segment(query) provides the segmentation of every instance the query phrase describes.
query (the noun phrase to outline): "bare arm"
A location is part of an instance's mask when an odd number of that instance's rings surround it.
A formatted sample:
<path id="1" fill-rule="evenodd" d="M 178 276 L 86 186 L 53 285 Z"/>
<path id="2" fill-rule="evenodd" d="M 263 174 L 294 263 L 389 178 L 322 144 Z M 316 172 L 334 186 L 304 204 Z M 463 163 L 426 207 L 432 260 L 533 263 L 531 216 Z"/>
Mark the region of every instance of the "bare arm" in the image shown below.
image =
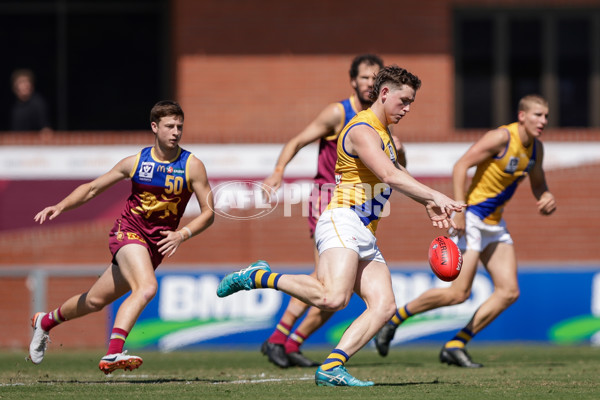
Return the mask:
<path id="1" fill-rule="evenodd" d="M 506 130 L 502 129 L 496 129 L 487 132 L 484 136 L 471 146 L 455 164 L 453 170 L 453 182 L 454 198 L 465 203 L 466 199 L 467 172 L 469 168 L 476 166 L 488 159 L 495 156 L 503 151 L 508 143 L 509 137 Z M 460 237 L 464 234 L 465 226 L 465 218 L 464 214 L 456 214 L 453 219 L 456 225 L 456 231 Z"/>
<path id="2" fill-rule="evenodd" d="M 264 180 L 264 184 L 276 189 L 280 188 L 283 177 L 285 167 L 302 148 L 318 139 L 334 133 L 335 129 L 341 124 L 342 116 L 340 109 L 336 103 L 332 103 L 323 110 L 304 130 L 288 141 L 282 150 L 278 158 L 275 169 L 271 176 Z"/>
<path id="3" fill-rule="evenodd" d="M 535 197 L 538 201 L 537 202 L 538 211 L 543 215 L 551 215 L 556 209 L 556 202 L 554 197 L 548 189 L 543 168 L 543 159 L 544 151 L 542 142 L 536 139 L 536 141 L 538 156 L 536 161 L 529 175 L 532 192 Z"/>
<path id="4" fill-rule="evenodd" d="M 214 207 L 213 194 L 207 176 L 206 170 L 204 164 L 200 160 L 193 156 L 191 158 L 188 170 L 191 187 L 194 192 L 199 204 L 201 212 L 200 214 L 183 227 L 176 231 L 161 231 L 162 236 L 166 236 L 162 240 L 158 242 L 159 250 L 163 255 L 168 253 L 169 257 L 173 255 L 181 243 L 202 232 L 210 226 L 214 221 Z"/>
<path id="5" fill-rule="evenodd" d="M 407 165 L 407 162 L 405 148 L 400 140 L 397 136 L 393 135 L 392 136 L 393 141 L 395 148 L 396 146 L 397 157 L 397 161 L 399 165 L 406 169 Z"/>
<path id="6" fill-rule="evenodd" d="M 52 220 L 57 217 L 63 212 L 79 207 L 95 197 L 116 183 L 129 177 L 130 173 L 133 168 L 136 157 L 135 155 L 125 158 L 115 165 L 111 170 L 92 181 L 79 186 L 65 198 L 55 205 L 44 208 L 44 209 L 35 215 L 34 220 L 41 224 L 47 220 Z"/>
<path id="7" fill-rule="evenodd" d="M 406 157 L 405 148 L 402 143 L 400 139 L 400 132 L 396 133 L 397 130 L 401 129 L 398 124 L 393 124 L 388 126 L 388 129 L 390 133 L 395 147 L 397 152 L 397 161 L 399 165 L 405 168 L 407 167 L 407 161 Z"/>
<path id="8" fill-rule="evenodd" d="M 350 130 L 346 138 L 346 149 L 353 154 L 357 155 L 361 160 L 380 180 L 393 188 L 425 206 L 428 214 L 434 226 L 441 228 L 447 228 L 453 223 L 448 216 L 454 211 L 462 211 L 463 205 L 432 189 L 413 178 L 404 168 L 398 169 L 391 161 L 387 155 L 381 148 L 381 140 L 379 136 L 372 128 L 365 125 L 357 125 Z"/>

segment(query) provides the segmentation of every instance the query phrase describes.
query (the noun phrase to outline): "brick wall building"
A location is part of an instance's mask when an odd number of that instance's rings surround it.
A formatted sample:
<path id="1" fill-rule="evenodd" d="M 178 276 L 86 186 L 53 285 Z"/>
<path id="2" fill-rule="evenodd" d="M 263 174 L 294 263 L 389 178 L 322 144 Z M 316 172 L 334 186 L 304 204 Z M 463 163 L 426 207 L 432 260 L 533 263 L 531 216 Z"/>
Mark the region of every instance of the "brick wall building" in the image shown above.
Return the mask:
<path id="1" fill-rule="evenodd" d="M 327 103 L 347 97 L 350 93 L 347 74 L 350 61 L 355 54 L 369 52 L 381 55 L 386 63 L 404 66 L 422 79 L 423 85 L 408 118 L 402 121 L 396 132 L 405 142 L 472 142 L 486 129 L 456 129 L 455 124 L 455 93 L 453 42 L 453 12 L 456 7 L 597 7 L 597 1 L 573 0 L 533 1 L 468 1 L 435 0 L 424 2 L 402 2 L 385 0 L 367 4 L 361 1 L 286 1 L 268 0 L 257 2 L 211 0 L 173 0 L 171 4 L 171 32 L 170 45 L 175 97 L 186 111 L 185 141 L 196 143 L 283 143 L 302 129 Z M 506 218 L 516 243 L 517 255 L 522 263 L 551 265 L 600 264 L 595 235 L 597 231 L 595 213 L 600 195 L 600 163 L 547 172 L 547 180 L 558 201 L 558 211 L 549 218 L 539 216 L 526 181 L 506 210 Z M 180 264 L 216 267 L 245 264 L 257 258 L 264 258 L 281 267 L 312 264 L 312 252 L 305 219 L 297 212 L 282 225 L 281 209 L 264 218 L 240 222 L 219 218 L 207 232 L 195 239 L 194 245 L 183 246 L 165 268 Z M 26 266 L 97 267 L 108 262 L 107 235 L 114 219 L 82 221 L 71 224 L 0 231 L 0 269 Z M 430 228 L 421 206 L 399 195 L 393 195 L 391 203 L 393 213 L 380 224 L 378 235 L 381 247 L 390 265 L 424 265 L 427 243 L 440 232 Z M 23 322 L 31 307 L 26 278 L 17 276 L 0 278 L 0 289 L 4 295 L 0 311 L 5 322 L 0 329 L 0 347 L 25 346 L 31 331 Z M 43 143 L 36 134 L 0 135 L 0 145 L 111 144 L 150 144 L 152 139 L 147 132 L 57 132 Z M 69 346 L 103 345 L 106 332 L 98 332 L 97 323 L 107 316 L 102 313 L 73 324 L 72 336 L 57 329 L 54 341 Z M 75 290 L 86 290 L 93 278 L 52 278 L 48 291 L 48 306 L 54 306 Z M 543 135 L 546 141 L 599 141 L 600 127 L 551 129 Z M 426 180 L 433 187 L 450 194 L 452 186 L 448 178 Z"/>

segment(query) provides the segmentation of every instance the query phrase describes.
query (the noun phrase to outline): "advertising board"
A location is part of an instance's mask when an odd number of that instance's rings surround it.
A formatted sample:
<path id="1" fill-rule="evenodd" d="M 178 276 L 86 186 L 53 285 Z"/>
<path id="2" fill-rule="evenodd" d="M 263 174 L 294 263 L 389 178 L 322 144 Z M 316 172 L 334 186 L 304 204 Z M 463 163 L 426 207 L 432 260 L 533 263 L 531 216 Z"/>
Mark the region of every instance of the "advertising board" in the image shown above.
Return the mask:
<path id="1" fill-rule="evenodd" d="M 143 312 L 127 340 L 127 347 L 133 349 L 141 348 L 168 351 L 197 347 L 258 347 L 272 332 L 287 306 L 290 296 L 275 290 L 256 290 L 240 292 L 226 298 L 218 298 L 215 293 L 223 272 L 198 271 L 180 271 L 158 272 L 159 288 L 157 295 Z M 477 336 L 478 341 L 529 341 L 561 344 L 584 343 L 600 344 L 600 267 L 575 268 L 571 267 L 557 268 L 550 269 L 524 269 L 519 272 L 521 295 L 517 302 L 504 312 L 489 326 Z M 393 344 L 437 342 L 442 343 L 467 324 L 475 311 L 493 292 L 493 285 L 486 272 L 479 272 L 475 278 L 470 298 L 462 304 L 434 310 L 412 317 L 397 330 Z M 407 269 L 392 269 L 393 288 L 398 305 L 403 305 L 429 288 L 449 285 L 436 278 L 429 270 L 421 268 Z M 355 295 L 347 307 L 336 314 L 306 341 L 306 346 L 332 346 L 337 342 L 346 328 L 365 308 L 364 303 Z M 120 299 L 112 305 L 111 322 L 122 300 Z M 311 271 L 297 270 L 290 273 L 307 273 Z"/>

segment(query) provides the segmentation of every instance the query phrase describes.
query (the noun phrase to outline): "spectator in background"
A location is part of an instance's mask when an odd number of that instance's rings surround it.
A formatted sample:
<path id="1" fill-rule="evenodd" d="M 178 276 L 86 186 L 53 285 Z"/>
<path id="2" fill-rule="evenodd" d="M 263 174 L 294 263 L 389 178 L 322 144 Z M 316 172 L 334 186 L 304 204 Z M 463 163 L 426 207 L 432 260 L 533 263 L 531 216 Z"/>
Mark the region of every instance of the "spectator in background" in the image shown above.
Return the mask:
<path id="1" fill-rule="evenodd" d="M 35 92 L 35 77 L 32 71 L 28 69 L 16 69 L 11 76 L 11 83 L 13 92 L 17 98 L 12 108 L 11 113 L 10 129 L 13 131 L 37 131 L 48 134 L 52 132 L 48 119 L 47 106 L 45 101 L 42 96 Z"/>

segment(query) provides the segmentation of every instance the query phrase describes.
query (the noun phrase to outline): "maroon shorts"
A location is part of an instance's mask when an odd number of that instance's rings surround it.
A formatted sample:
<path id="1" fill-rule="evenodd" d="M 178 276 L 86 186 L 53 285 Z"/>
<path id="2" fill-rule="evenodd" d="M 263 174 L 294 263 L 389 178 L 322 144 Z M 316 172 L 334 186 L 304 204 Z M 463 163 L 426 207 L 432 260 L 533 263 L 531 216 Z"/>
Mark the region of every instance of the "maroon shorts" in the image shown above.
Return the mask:
<path id="1" fill-rule="evenodd" d="M 314 237 L 316 225 L 321 214 L 327 207 L 331 199 L 335 185 L 331 184 L 327 184 L 325 185 L 314 185 L 313 189 L 309 198 L 308 217 L 308 221 L 310 233 L 310 238 Z"/>
<path id="2" fill-rule="evenodd" d="M 112 230 L 109 234 L 109 248 L 112 255 L 113 256 L 112 261 L 115 265 L 118 265 L 116 261 L 116 254 L 122 247 L 128 244 L 136 244 L 144 246 L 148 250 L 153 267 L 155 271 L 162 261 L 164 257 L 158 250 L 158 246 L 154 243 L 149 241 L 148 239 L 136 232 L 121 231 L 117 228 Z M 115 224 L 116 227 L 119 224 Z"/>

